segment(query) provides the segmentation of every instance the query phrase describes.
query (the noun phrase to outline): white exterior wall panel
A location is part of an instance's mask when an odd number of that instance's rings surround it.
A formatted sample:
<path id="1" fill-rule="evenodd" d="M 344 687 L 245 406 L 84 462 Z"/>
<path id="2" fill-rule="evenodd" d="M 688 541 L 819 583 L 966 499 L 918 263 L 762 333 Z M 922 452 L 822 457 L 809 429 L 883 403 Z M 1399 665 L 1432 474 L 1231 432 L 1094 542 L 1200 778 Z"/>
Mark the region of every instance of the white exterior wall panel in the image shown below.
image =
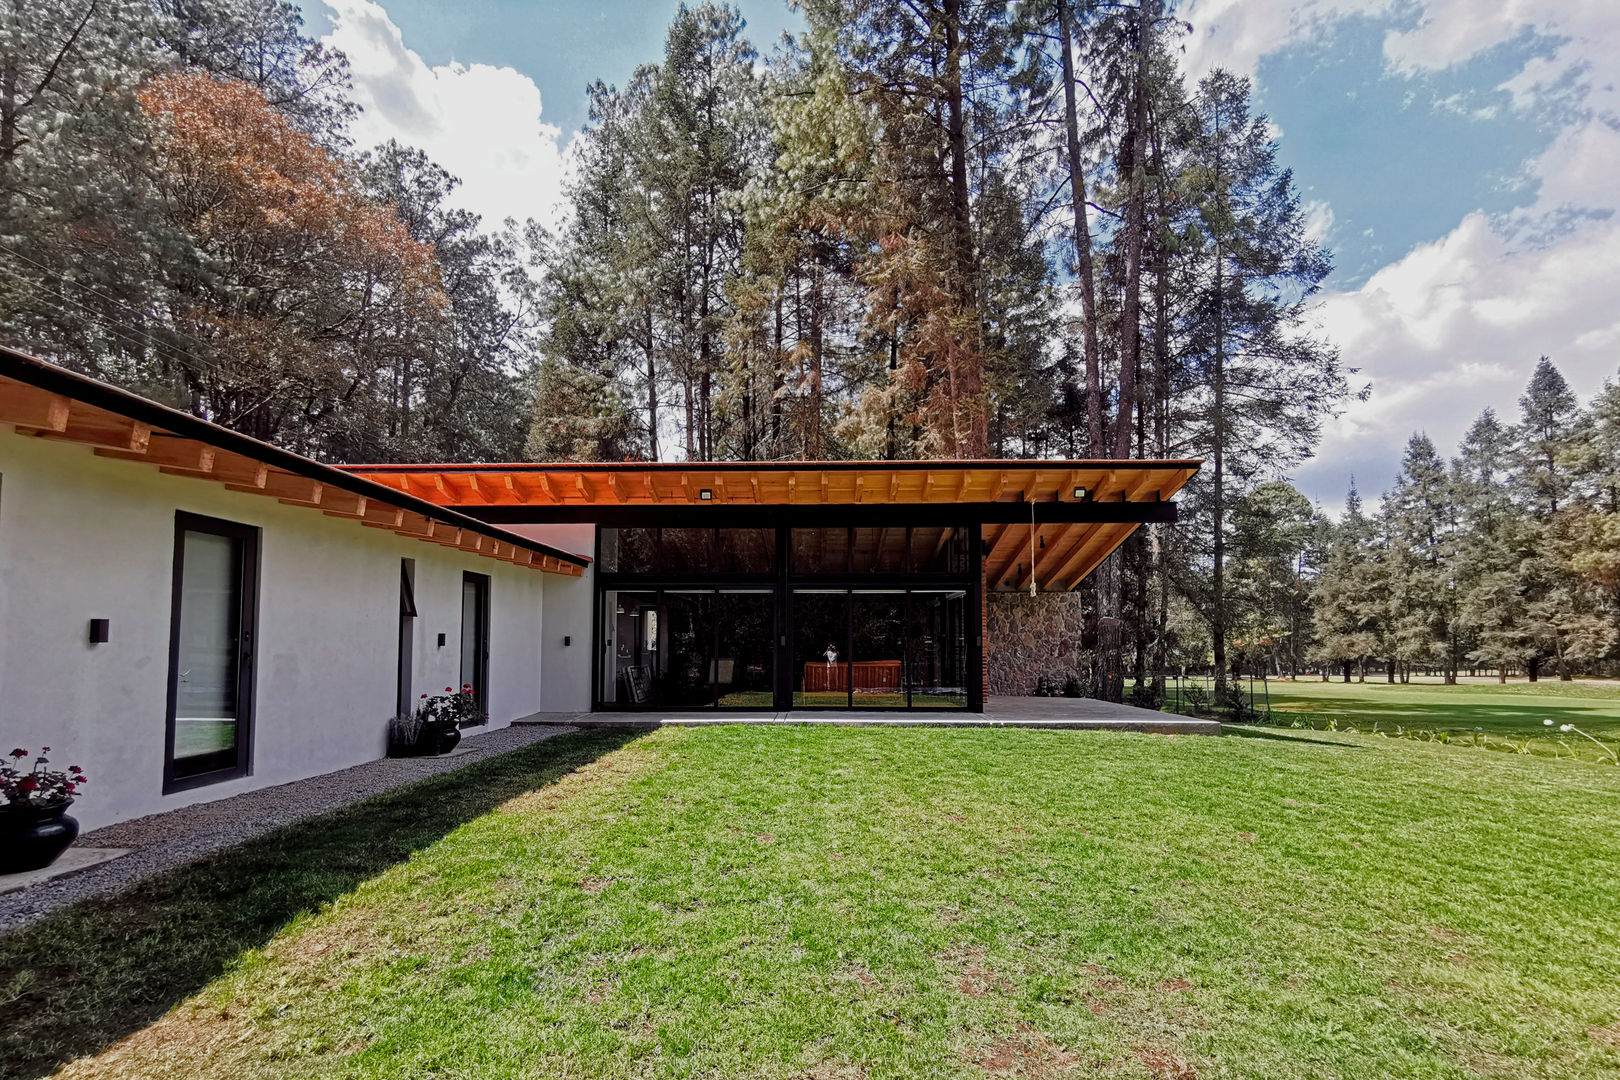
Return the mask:
<path id="1" fill-rule="evenodd" d="M 413 655 L 413 693 L 460 685 L 461 574 L 468 570 L 490 575 L 490 726 L 498 727 L 543 708 L 542 613 L 553 587 L 589 596 L 589 581 L 558 577 L 407 538 L 206 481 L 163 474 L 149 465 L 99 457 L 83 446 L 25 436 L 0 427 L 0 744 L 0 752 L 51 745 L 55 764 L 80 763 L 92 779 L 72 811 L 86 828 L 336 770 L 382 756 L 396 697 L 400 559 L 415 559 L 417 609 Z M 259 616 L 251 775 L 164 796 L 163 787 L 175 514 L 183 510 L 260 528 Z M 110 641 L 88 644 L 91 618 L 110 619 Z M 588 618 L 572 652 L 588 659 Z"/>

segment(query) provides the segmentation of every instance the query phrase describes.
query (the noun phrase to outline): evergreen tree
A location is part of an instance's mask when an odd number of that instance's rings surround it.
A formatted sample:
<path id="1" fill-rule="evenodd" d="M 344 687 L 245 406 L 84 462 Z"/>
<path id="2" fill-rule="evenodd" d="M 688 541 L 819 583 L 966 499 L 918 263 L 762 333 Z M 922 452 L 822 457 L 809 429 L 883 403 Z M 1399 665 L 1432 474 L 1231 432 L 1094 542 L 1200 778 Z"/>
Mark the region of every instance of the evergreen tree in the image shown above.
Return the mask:
<path id="1" fill-rule="evenodd" d="M 1407 445 L 1400 473 L 1384 507 L 1390 535 L 1391 629 L 1393 637 L 1393 659 L 1404 668 L 1439 666 L 1447 683 L 1455 683 L 1464 655 L 1460 623 L 1460 598 L 1457 588 L 1458 537 L 1457 494 L 1447 467 L 1431 440 L 1424 434 L 1414 434 Z"/>
<path id="2" fill-rule="evenodd" d="M 1303 332 L 1306 305 L 1330 269 L 1329 255 L 1305 235 L 1303 212 L 1289 172 L 1278 167 L 1268 122 L 1250 112 L 1248 81 L 1218 70 L 1201 82 L 1193 105 L 1201 123 L 1186 162 L 1188 195 L 1197 205 L 1195 276 L 1186 315 L 1187 355 L 1192 374 L 1191 399 L 1182 406 L 1189 418 L 1186 442 L 1210 463 L 1190 493 L 1208 535 L 1209 585 L 1207 606 L 1218 680 L 1223 679 L 1231 623 L 1226 575 L 1228 518 L 1233 501 L 1258 481 L 1300 461 L 1319 438 L 1321 424 L 1348 392 L 1335 350 Z"/>

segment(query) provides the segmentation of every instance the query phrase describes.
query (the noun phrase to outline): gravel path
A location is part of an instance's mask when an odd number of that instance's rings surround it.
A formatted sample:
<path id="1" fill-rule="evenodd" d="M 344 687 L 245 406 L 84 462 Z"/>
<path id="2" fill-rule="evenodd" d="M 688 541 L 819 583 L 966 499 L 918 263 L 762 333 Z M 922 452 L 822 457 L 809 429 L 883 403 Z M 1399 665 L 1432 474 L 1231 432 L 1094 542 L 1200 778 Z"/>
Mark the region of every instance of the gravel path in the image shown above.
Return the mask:
<path id="1" fill-rule="evenodd" d="M 323 775 L 111 825 L 83 834 L 76 843 L 81 846 L 131 849 L 128 854 L 101 865 L 0 896 L 0 932 L 19 928 L 49 913 L 83 899 L 116 891 L 144 878 L 303 819 L 330 811 L 424 778 L 450 772 L 576 729 L 560 724 L 521 724 L 472 737 L 463 742 L 478 751 L 436 758 L 383 759 Z"/>

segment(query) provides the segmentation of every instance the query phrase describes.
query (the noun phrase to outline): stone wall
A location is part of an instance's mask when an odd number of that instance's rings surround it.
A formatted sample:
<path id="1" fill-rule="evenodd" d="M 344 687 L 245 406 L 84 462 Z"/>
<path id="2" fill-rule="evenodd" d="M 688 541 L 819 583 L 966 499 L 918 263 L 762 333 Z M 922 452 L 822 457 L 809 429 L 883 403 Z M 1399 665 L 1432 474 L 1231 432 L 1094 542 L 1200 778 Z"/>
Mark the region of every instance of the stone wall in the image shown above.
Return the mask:
<path id="1" fill-rule="evenodd" d="M 991 592 L 985 594 L 986 631 L 985 636 L 986 690 L 989 695 L 1032 695 L 1043 679 L 1058 694 L 1071 678 L 1078 679 L 1082 688 L 1089 686 L 1091 656 L 1083 647 L 1084 614 L 1079 593 L 1042 593 L 1032 598 L 1025 592 Z"/>

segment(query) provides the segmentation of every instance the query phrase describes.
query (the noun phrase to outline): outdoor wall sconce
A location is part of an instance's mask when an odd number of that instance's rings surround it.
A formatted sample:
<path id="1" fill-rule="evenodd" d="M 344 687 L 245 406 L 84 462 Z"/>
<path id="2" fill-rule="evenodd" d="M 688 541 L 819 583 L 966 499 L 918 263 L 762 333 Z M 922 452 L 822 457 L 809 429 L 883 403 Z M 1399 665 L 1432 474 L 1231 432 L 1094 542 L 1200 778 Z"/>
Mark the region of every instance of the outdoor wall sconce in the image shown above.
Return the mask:
<path id="1" fill-rule="evenodd" d="M 699 497 L 700 501 L 712 501 L 713 497 L 712 489 L 704 488 L 699 490 Z"/>
<path id="2" fill-rule="evenodd" d="M 1087 489 L 1082 486 L 1077 486 L 1073 488 L 1072 497 L 1077 500 L 1082 500 L 1086 497 Z"/>
<path id="3" fill-rule="evenodd" d="M 565 635 L 563 638 L 563 643 L 564 647 L 571 647 L 571 635 Z"/>
<path id="4" fill-rule="evenodd" d="M 100 644 L 109 642 L 109 629 L 110 621 L 106 618 L 92 618 L 89 622 L 89 632 L 88 639 L 90 644 Z"/>
<path id="5" fill-rule="evenodd" d="M 439 633 L 437 636 L 437 645 L 441 648 L 446 646 L 446 633 Z"/>

